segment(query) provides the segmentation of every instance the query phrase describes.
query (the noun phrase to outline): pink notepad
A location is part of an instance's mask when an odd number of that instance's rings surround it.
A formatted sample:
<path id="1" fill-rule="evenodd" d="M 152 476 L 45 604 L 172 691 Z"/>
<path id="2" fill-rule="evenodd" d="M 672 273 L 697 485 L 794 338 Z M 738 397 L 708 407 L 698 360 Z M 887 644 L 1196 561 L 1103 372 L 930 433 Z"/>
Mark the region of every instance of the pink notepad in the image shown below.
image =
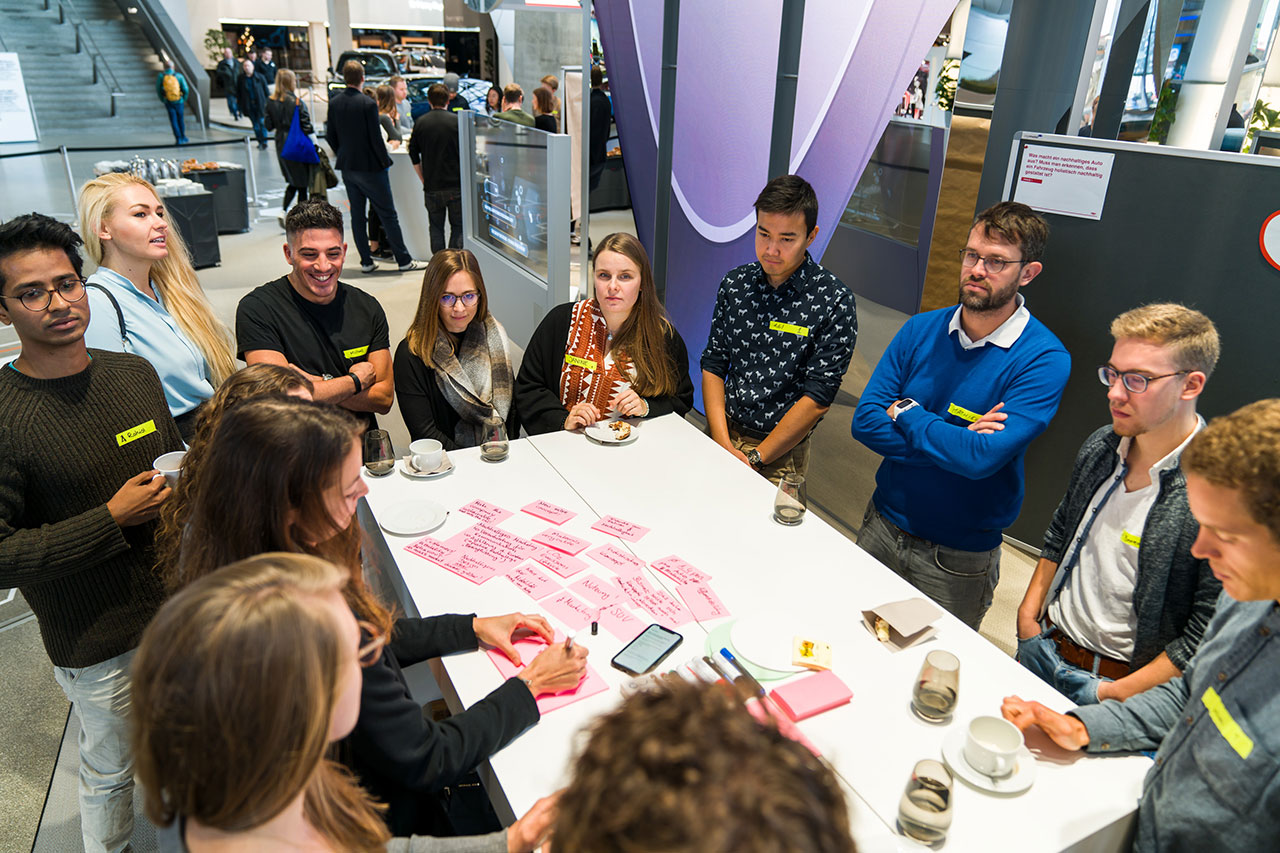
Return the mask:
<path id="1" fill-rule="evenodd" d="M 797 722 L 852 701 L 852 692 L 832 671 L 824 671 L 809 675 L 776 688 L 769 694 L 774 703 L 793 720 Z"/>
<path id="2" fill-rule="evenodd" d="M 544 714 L 608 689 L 608 683 L 588 664 L 583 679 L 576 688 L 556 694 L 545 694 L 536 700 L 540 713 Z M 486 652 L 504 678 L 515 676 L 548 645 L 539 635 L 533 634 L 515 640 L 513 644 L 519 652 L 523 665 L 519 666 L 512 663 L 502 651 L 489 648 Z M 554 638 L 556 642 L 561 642 L 566 638 L 562 632 L 557 631 Z"/>

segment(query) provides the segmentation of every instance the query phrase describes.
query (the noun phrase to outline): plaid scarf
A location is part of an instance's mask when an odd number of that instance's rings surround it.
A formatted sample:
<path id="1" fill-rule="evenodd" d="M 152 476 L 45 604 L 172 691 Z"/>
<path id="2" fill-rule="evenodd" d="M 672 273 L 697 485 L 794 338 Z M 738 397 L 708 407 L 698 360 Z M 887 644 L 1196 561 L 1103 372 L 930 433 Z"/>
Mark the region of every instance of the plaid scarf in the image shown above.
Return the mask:
<path id="1" fill-rule="evenodd" d="M 513 385 L 511 366 L 507 352 L 505 330 L 491 314 L 483 323 L 469 323 L 455 353 L 452 338 L 442 326 L 438 331 L 433 356 L 436 383 L 448 403 L 461 417 L 455 429 L 454 439 L 460 447 L 479 446 L 485 439 L 483 422 L 495 409 L 505 422 L 510 411 Z"/>

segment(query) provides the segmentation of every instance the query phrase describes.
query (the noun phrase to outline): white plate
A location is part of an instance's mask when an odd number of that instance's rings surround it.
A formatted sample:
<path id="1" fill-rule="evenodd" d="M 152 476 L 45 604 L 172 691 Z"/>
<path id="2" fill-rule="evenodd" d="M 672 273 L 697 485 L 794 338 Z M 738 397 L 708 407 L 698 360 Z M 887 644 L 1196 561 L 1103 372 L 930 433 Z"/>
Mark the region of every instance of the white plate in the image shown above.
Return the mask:
<path id="1" fill-rule="evenodd" d="M 448 513 L 443 507 L 433 501 L 415 500 L 397 504 L 379 514 L 378 521 L 383 530 L 394 535 L 410 536 L 428 533 L 439 527 L 445 522 Z"/>
<path id="2" fill-rule="evenodd" d="M 422 472 L 410 464 L 408 457 L 397 460 L 397 468 L 404 476 L 416 479 L 432 479 L 442 477 L 452 472 L 455 467 L 445 452 L 441 467 L 431 472 Z"/>
<path id="3" fill-rule="evenodd" d="M 1034 781 L 1036 773 L 1035 758 L 1025 744 L 1019 750 L 1013 771 L 1007 776 L 999 778 L 990 777 L 972 768 L 964 756 L 963 750 L 966 739 L 966 726 L 962 726 L 949 733 L 943 742 L 942 753 L 947 765 L 957 776 L 975 787 L 988 792 L 1002 794 L 1013 794 L 1020 793 L 1028 789 Z"/>
<path id="4" fill-rule="evenodd" d="M 782 672 L 804 672 L 804 668 L 793 665 L 791 659 L 793 637 L 804 632 L 795 630 L 795 626 L 784 619 L 775 618 L 761 617 L 744 617 L 735 622 L 731 631 L 733 646 L 738 655 L 758 666 Z"/>
<path id="5" fill-rule="evenodd" d="M 617 419 L 598 422 L 598 423 L 585 428 L 585 433 L 589 439 L 601 444 L 614 445 L 624 445 L 632 443 L 638 439 L 638 425 L 633 423 L 630 435 L 625 439 L 618 439 L 615 432 L 607 425 Z"/>

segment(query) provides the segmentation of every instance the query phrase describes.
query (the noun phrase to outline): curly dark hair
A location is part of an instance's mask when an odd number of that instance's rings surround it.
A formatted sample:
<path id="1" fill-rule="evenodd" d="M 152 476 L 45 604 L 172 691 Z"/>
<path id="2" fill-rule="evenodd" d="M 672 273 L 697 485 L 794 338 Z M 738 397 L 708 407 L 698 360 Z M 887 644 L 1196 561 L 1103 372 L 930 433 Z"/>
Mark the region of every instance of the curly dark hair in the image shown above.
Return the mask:
<path id="1" fill-rule="evenodd" d="M 285 218 L 286 237 L 291 241 L 300 232 L 313 229 L 336 230 L 340 234 L 344 234 L 344 222 L 342 212 L 333 205 L 322 199 L 311 199 L 299 203 L 289 210 Z"/>
<path id="2" fill-rule="evenodd" d="M 83 278 L 83 261 L 79 249 L 83 242 L 79 235 L 69 226 L 44 214 L 34 212 L 13 218 L 0 226 L 0 263 L 10 255 L 33 250 L 60 250 L 65 252 L 78 277 Z M 0 268 L 0 290 L 6 285 L 2 268 Z"/>
<path id="3" fill-rule="evenodd" d="M 1239 490 L 1242 502 L 1253 520 L 1267 528 L 1276 542 L 1280 544 L 1280 399 L 1264 399 L 1245 406 L 1229 414 L 1215 418 L 1195 436 L 1181 455 L 1180 463 L 1185 473 L 1198 475 L 1215 486 Z"/>
<path id="4" fill-rule="evenodd" d="M 724 686 L 678 682 L 632 694 L 616 711 L 596 721 L 574 768 L 573 779 L 560 797 L 554 833 L 556 853 L 636 853 L 660 849 L 666 853 L 854 853 L 846 801 L 832 770 L 800 744 L 754 718 L 737 697 Z"/>

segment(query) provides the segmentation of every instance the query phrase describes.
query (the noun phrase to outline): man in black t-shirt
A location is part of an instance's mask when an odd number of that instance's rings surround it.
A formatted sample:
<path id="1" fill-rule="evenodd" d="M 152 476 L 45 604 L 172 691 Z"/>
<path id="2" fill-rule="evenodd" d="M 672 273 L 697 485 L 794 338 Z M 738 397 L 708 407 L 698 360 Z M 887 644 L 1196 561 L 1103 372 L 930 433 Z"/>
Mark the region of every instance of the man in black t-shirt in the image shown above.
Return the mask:
<path id="1" fill-rule="evenodd" d="M 408 143 L 409 156 L 424 186 L 425 203 L 429 218 L 431 248 L 433 254 L 445 248 L 445 220 L 447 212 L 450 227 L 449 248 L 462 249 L 462 208 L 457 115 L 447 110 L 449 93 L 443 84 L 434 84 L 428 88 L 427 98 L 432 108 L 417 120 Z"/>
<path id="2" fill-rule="evenodd" d="M 377 425 L 374 413 L 388 413 L 393 400 L 393 379 L 388 327 L 383 309 L 372 296 L 339 280 L 348 245 L 343 240 L 343 218 L 340 210 L 317 198 L 294 206 L 286 217 L 284 255 L 293 268 L 290 274 L 260 286 L 241 299 L 236 312 L 237 353 L 249 364 L 264 362 L 292 367 L 312 380 L 314 400 L 334 403 L 365 417 L 370 429 Z"/>

